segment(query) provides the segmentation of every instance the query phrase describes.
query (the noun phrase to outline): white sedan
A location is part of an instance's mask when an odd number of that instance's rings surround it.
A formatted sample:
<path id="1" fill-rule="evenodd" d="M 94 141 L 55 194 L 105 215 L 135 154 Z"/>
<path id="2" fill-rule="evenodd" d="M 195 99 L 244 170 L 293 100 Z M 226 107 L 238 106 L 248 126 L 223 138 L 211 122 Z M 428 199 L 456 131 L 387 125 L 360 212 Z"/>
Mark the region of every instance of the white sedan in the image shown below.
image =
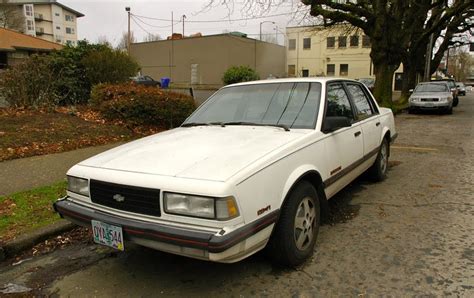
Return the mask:
<path id="1" fill-rule="evenodd" d="M 61 216 L 73 222 L 92 228 L 94 241 L 121 250 L 126 249 L 126 240 L 159 250 L 200 259 L 229 263 L 238 261 L 266 247 L 276 262 L 290 266 L 295 266 L 305 261 L 313 252 L 321 220 L 328 215 L 327 201 L 359 175 L 368 170 L 374 179 L 380 181 L 386 177 L 390 143 L 397 137 L 392 110 L 379 107 L 371 94 L 363 84 L 352 80 L 332 78 L 307 78 L 269 80 L 229 85 L 219 90 L 200 107 L 180 127 L 120 146 L 79 163 L 68 171 L 68 187 L 67 196 L 57 201 L 53 207 Z"/>

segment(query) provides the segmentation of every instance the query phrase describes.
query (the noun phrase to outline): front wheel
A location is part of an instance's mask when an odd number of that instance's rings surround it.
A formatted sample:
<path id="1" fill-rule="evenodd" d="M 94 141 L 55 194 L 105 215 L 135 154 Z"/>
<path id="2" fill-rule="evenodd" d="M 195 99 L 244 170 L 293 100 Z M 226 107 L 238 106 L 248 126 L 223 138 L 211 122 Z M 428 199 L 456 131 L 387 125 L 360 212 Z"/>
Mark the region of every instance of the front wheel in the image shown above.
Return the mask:
<path id="1" fill-rule="evenodd" d="M 282 207 L 279 220 L 271 238 L 268 249 L 274 261 L 279 264 L 284 266 L 293 267 L 301 264 L 312 255 L 318 234 L 320 222 L 320 204 L 316 190 L 313 185 L 306 181 L 301 181 L 291 193 L 287 201 Z"/>
<path id="2" fill-rule="evenodd" d="M 458 106 L 459 100 L 460 99 L 456 96 L 457 97 L 454 97 L 453 101 L 453 105 L 454 107 Z"/>
<path id="3" fill-rule="evenodd" d="M 389 145 L 388 140 L 384 138 L 381 145 L 376 159 L 374 163 L 370 169 L 369 167 L 369 174 L 372 179 L 373 180 L 377 182 L 382 181 L 386 178 L 387 173 L 388 169 L 389 147 Z"/>

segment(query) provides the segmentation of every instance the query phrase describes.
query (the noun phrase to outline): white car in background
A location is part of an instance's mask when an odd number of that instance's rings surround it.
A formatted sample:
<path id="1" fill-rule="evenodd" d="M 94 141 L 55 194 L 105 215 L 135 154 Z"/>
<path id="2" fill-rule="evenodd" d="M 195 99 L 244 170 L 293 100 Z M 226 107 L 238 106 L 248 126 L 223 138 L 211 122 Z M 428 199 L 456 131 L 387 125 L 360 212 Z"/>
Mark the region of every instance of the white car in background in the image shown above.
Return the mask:
<path id="1" fill-rule="evenodd" d="M 434 81 L 428 82 L 419 83 L 414 90 L 409 99 L 409 112 L 412 113 L 416 111 L 423 110 L 435 110 L 442 111 L 448 114 L 452 114 L 453 110 L 454 101 L 451 89 L 447 82 L 443 81 Z"/>
<path id="2" fill-rule="evenodd" d="M 392 110 L 379 107 L 371 94 L 363 84 L 348 79 L 308 78 L 304 79 L 281 79 L 242 83 L 223 87 L 195 111 L 181 127 L 123 145 L 79 163 L 67 172 L 69 182 L 67 196 L 55 202 L 55 210 L 63 217 L 78 224 L 93 228 L 94 241 L 122 250 L 126 249 L 126 240 L 159 250 L 200 259 L 227 263 L 239 261 L 267 246 L 275 261 L 288 266 L 298 265 L 312 255 L 322 217 L 328 214 L 327 201 L 367 169 L 375 180 L 383 180 L 387 174 L 390 143 L 397 137 Z"/>

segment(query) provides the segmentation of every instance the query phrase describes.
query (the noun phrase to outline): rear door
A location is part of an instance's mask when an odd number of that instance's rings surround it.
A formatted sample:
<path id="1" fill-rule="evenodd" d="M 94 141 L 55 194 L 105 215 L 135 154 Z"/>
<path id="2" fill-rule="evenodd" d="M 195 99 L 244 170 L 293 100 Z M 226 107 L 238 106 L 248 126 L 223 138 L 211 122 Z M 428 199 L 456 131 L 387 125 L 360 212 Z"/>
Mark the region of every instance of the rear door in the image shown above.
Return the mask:
<path id="1" fill-rule="evenodd" d="M 369 97 L 365 89 L 361 84 L 349 82 L 345 84 L 355 109 L 355 122 L 359 123 L 362 129 L 363 141 L 363 151 L 364 157 L 368 157 L 377 153 L 380 145 L 382 129 L 380 118 L 375 106 Z"/>
<path id="2" fill-rule="evenodd" d="M 325 176 L 330 178 L 325 180 L 326 192 L 327 197 L 330 197 L 346 185 L 352 180 L 352 176 L 348 174 L 353 170 L 357 163 L 363 156 L 363 143 L 362 130 L 359 122 L 355 121 L 353 106 L 352 105 L 342 82 L 333 82 L 327 84 L 326 105 L 325 117 L 335 116 L 348 118 L 354 123 L 349 127 L 342 128 L 328 134 L 325 140 L 326 158 L 326 171 Z"/>

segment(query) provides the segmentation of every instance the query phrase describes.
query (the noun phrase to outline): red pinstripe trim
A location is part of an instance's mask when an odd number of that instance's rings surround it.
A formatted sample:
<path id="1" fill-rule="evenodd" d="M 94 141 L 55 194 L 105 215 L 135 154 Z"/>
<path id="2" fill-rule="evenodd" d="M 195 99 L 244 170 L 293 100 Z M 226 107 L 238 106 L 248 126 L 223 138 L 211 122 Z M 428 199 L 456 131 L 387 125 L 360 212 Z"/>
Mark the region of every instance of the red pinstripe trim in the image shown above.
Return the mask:
<path id="1" fill-rule="evenodd" d="M 277 214 L 276 216 L 272 217 L 247 231 L 243 232 L 239 234 L 234 238 L 229 239 L 227 242 L 220 244 L 215 245 L 209 244 L 209 248 L 220 248 L 231 244 L 254 232 L 260 228 L 261 227 L 267 225 L 269 225 L 277 220 L 278 216 Z"/>
<path id="2" fill-rule="evenodd" d="M 184 239 L 180 238 L 177 238 L 160 234 L 156 232 L 149 232 L 136 230 L 128 228 L 124 228 L 124 230 L 133 234 L 138 234 L 142 235 L 147 234 L 156 237 L 171 240 L 180 242 L 189 243 L 196 245 L 207 247 L 208 245 L 208 243 L 201 242 L 197 241 Z"/>

